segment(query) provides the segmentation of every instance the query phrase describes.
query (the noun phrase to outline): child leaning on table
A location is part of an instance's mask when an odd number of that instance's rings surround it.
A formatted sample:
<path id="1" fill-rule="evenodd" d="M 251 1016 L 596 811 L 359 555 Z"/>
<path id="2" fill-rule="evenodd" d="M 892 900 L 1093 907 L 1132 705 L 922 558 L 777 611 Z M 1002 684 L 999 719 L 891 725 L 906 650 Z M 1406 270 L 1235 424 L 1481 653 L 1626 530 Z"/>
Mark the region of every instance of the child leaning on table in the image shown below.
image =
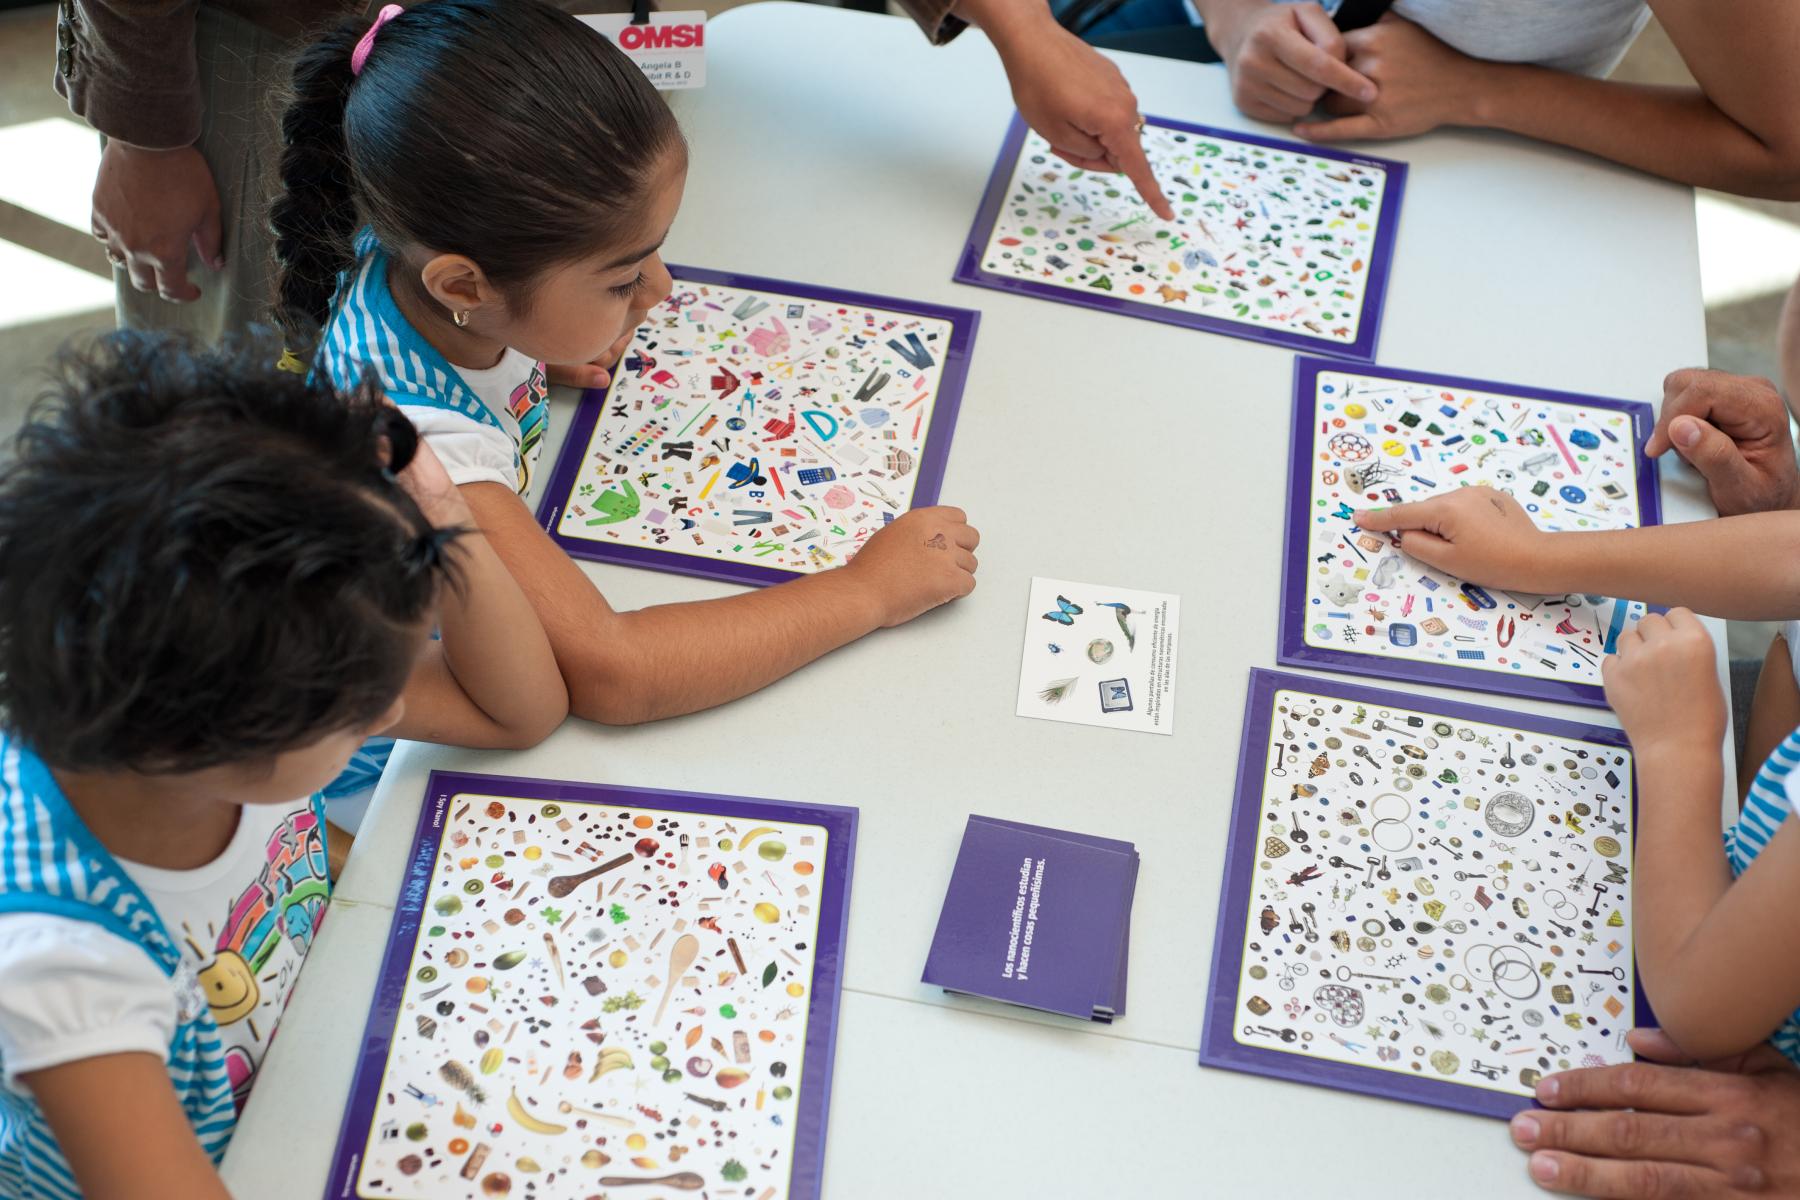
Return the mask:
<path id="1" fill-rule="evenodd" d="M 1800 613 L 1800 512 L 1759 513 L 1633 530 L 1553 533 L 1540 530 L 1514 498 L 1488 488 L 1467 488 L 1434 499 L 1355 514 L 1361 529 L 1393 533 L 1407 555 L 1472 583 L 1542 594 L 1592 593 L 1675 606 L 1665 615 L 1648 613 L 1601 663 L 1606 695 L 1633 747 L 1639 793 L 1634 904 L 1637 961 L 1645 989 L 1662 1027 L 1688 1055 L 1707 1061 L 1746 1051 L 1765 1039 L 1800 1063 L 1800 939 L 1800 824 L 1793 816 L 1800 782 L 1800 696 L 1794 655 L 1800 643 L 1794 621 L 1774 642 L 1758 686 L 1744 759 L 1761 766 L 1740 776 L 1741 813 L 1720 845 L 1718 815 L 1727 715 L 1710 636 L 1691 610 L 1736 620 L 1779 620 Z"/>
<path id="2" fill-rule="evenodd" d="M 330 890 L 322 792 L 366 736 L 381 730 L 479 744 L 505 738 L 505 721 L 533 723 L 560 713 L 562 692 L 546 637 L 408 420 L 369 387 L 346 394 L 274 368 L 275 348 L 258 342 L 203 353 L 174 338 L 120 332 L 62 363 L 55 395 L 33 413 L 0 480 L 0 1196 L 225 1198 L 215 1169 L 323 913 Z"/>
<path id="3" fill-rule="evenodd" d="M 540 526 L 523 500 L 549 420 L 545 364 L 576 364 L 574 379 L 598 386 L 649 312 L 670 296 L 673 282 L 658 253 L 683 199 L 688 150 L 668 107 L 638 69 L 609 41 L 540 0 L 428 0 L 405 10 L 387 5 L 373 25 L 352 20 L 313 45 L 297 61 L 284 125 L 283 192 L 273 207 L 283 321 L 292 329 L 324 328 L 318 367 L 340 383 L 370 369 L 437 451 L 481 526 L 526 589 L 556 649 L 577 715 L 611 723 L 634 723 L 701 709 L 744 695 L 877 628 L 899 624 L 973 590 L 977 536 L 959 509 L 938 506 L 905 513 L 870 538 L 847 566 L 725 598 L 618 613 Z M 754 180 L 724 181 L 747 207 L 760 204 Z"/>

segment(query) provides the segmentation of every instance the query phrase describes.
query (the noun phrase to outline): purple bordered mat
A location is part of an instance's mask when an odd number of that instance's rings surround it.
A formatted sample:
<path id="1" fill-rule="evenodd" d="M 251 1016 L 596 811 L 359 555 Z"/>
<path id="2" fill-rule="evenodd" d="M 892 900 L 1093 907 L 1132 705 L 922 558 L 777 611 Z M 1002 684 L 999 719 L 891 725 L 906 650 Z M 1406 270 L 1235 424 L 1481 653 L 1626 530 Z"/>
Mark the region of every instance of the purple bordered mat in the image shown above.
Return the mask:
<path id="1" fill-rule="evenodd" d="M 1178 248 L 1180 271 L 1169 273 L 1143 262 L 1143 254 L 1118 275 L 1127 291 L 1134 280 L 1145 280 L 1141 300 L 1114 290 L 1096 291 L 1081 262 L 1098 265 L 1111 288 L 1110 267 L 1097 252 L 1109 250 L 1116 260 L 1119 247 L 1096 244 L 1125 226 L 1141 221 L 1160 224 L 1138 200 L 1129 202 L 1142 213 L 1112 227 L 1079 230 L 1095 236 L 1051 239 L 1040 227 L 1069 215 L 1060 204 L 1053 213 L 1041 207 L 1024 219 L 1003 214 L 1017 163 L 1030 131 L 1016 113 L 1004 140 L 952 279 L 963 283 L 1310 352 L 1363 361 L 1374 360 L 1408 170 L 1404 162 L 1156 117 L 1145 118 L 1150 130 L 1167 130 L 1171 139 L 1194 135 L 1379 171 L 1380 195 L 1376 226 L 1366 245 L 1361 303 L 1354 328 L 1334 337 L 1347 313 L 1324 315 L 1335 294 L 1330 282 L 1359 273 L 1355 254 L 1331 263 L 1337 248 L 1330 245 L 1301 265 L 1306 278 L 1288 277 L 1288 258 L 1279 258 L 1272 269 L 1265 255 L 1253 268 L 1213 236 L 1212 212 L 1193 221 L 1209 239 L 1208 248 L 1186 238 Z M 1076 260 L 1053 268 L 1079 270 L 1086 283 L 1076 288 L 986 269 L 983 256 L 1002 221 L 1029 220 L 1018 232 L 1022 239 L 1043 234 L 1046 264 L 1060 254 Z M 1321 228 L 1309 231 L 1310 216 L 1301 217 L 1301 229 L 1292 229 L 1269 204 L 1291 203 L 1292 195 L 1271 172 L 1256 171 L 1252 184 L 1276 189 L 1221 217 L 1237 231 L 1253 231 L 1258 221 L 1273 225 L 1255 245 L 1283 256 L 1325 234 Z M 1292 328 L 1279 328 L 1173 306 L 1189 302 L 1190 293 L 1218 294 L 1227 304 L 1277 313 L 1275 305 L 1292 305 Z M 1180 218 L 1184 203 L 1203 206 L 1209 199 L 1172 177 L 1160 179 Z M 1103 176 L 1124 193 L 1132 189 L 1123 176 Z M 1067 171 L 1057 160 L 1047 159 L 1047 170 Z M 1212 249 L 1228 254 L 1219 261 Z M 1336 172 L 1348 182 L 1348 169 Z"/>
<path id="2" fill-rule="evenodd" d="M 1422 661 L 1393 654 L 1310 644 L 1306 636 L 1310 623 L 1333 612 L 1309 604 L 1309 580 L 1318 557 L 1313 536 L 1318 515 L 1329 510 L 1314 506 L 1313 479 L 1324 468 L 1348 474 L 1350 464 L 1313 457 L 1325 414 L 1317 408 L 1321 372 L 1373 377 L 1402 384 L 1495 393 L 1527 402 L 1548 402 L 1622 414 L 1631 445 L 1608 444 L 1589 429 L 1558 433 L 1552 420 L 1543 423 L 1551 435 L 1540 445 L 1501 440 L 1463 417 L 1445 418 L 1447 436 L 1482 436 L 1506 458 L 1509 487 L 1528 508 L 1543 503 L 1577 514 L 1580 501 L 1598 500 L 1596 482 L 1563 474 L 1565 464 L 1590 455 L 1615 460 L 1610 469 L 1633 484 L 1642 526 L 1662 523 L 1657 465 L 1641 453 L 1656 418 L 1649 404 L 1462 377 L 1300 356 L 1295 363 L 1289 477 L 1277 659 L 1280 665 L 1330 669 L 1394 680 L 1406 680 L 1606 708 L 1597 662 L 1623 627 L 1625 614 L 1611 599 L 1570 609 L 1549 600 L 1528 610 L 1519 598 L 1501 588 L 1473 588 L 1483 606 L 1457 601 L 1457 592 L 1440 588 L 1433 593 L 1411 582 L 1372 602 L 1367 581 L 1356 581 L 1354 603 L 1337 604 L 1337 618 L 1349 614 L 1360 644 L 1381 644 L 1390 626 L 1405 630 L 1410 645 L 1420 645 L 1421 635 L 1440 642 L 1447 653 L 1487 655 L 1498 663 L 1520 628 L 1522 611 L 1569 621 L 1577 634 L 1557 639 L 1561 655 L 1549 661 L 1574 665 L 1595 682 L 1457 665 L 1451 661 Z M 1424 476 L 1440 475 L 1443 483 L 1462 478 L 1442 466 L 1449 442 L 1434 446 L 1424 442 L 1435 408 L 1416 425 L 1402 428 L 1371 413 L 1348 423 L 1347 432 L 1361 441 L 1352 451 L 1384 474 L 1368 487 L 1356 489 L 1364 506 L 1385 506 L 1395 501 L 1381 492 L 1390 488 L 1401 501 L 1415 501 L 1446 493 Z M 1393 458 L 1374 443 L 1388 438 L 1401 444 L 1408 457 Z M 1547 619 L 1540 625 L 1525 624 L 1528 643 L 1556 625 Z M 1422 449 L 1441 456 L 1436 464 L 1416 463 L 1411 456 Z M 1532 473 L 1531 456 L 1547 456 L 1557 461 Z M 1347 550 L 1332 567 L 1347 585 L 1353 581 L 1340 570 L 1349 560 Z M 1434 614 L 1448 627 L 1433 634 L 1423 619 Z M 1509 622 L 1513 631 L 1507 642 L 1495 644 Z M 1429 408 L 1447 399 L 1441 396 L 1419 402 Z M 1371 606 L 1384 613 L 1383 622 L 1373 622 Z M 1576 444 L 1576 438 L 1595 442 L 1593 451 Z M 1371 551 L 1366 564 L 1373 569 L 1378 556 Z M 1369 425 L 1382 431 L 1362 437 Z M 1473 620 L 1483 628 L 1464 627 Z"/>
<path id="3" fill-rule="evenodd" d="M 364 1195 L 449 1195 L 445 1188 L 427 1188 L 433 1170 L 449 1169 L 446 1184 L 479 1196 L 485 1175 L 496 1171 L 511 1175 L 515 1187 L 535 1179 L 535 1193 L 544 1200 L 587 1196 L 606 1189 L 601 1177 L 650 1177 L 708 1170 L 707 1154 L 691 1146 L 681 1162 L 672 1164 L 655 1138 L 647 1151 L 631 1151 L 624 1142 L 630 1130 L 595 1121 L 581 1127 L 577 1117 L 560 1113 L 545 1090 L 563 1086 L 564 1055 L 580 1051 L 582 1069 L 574 1078 L 587 1081 L 595 1103 L 607 1102 L 588 1074 L 605 1046 L 626 1048 L 635 1070 L 613 1077 L 635 1079 L 634 1101 L 663 1106 L 662 1120 L 641 1119 L 637 1131 L 653 1134 L 669 1120 L 691 1115 L 722 1122 L 729 1111 L 746 1132 L 779 1116 L 792 1127 L 792 1145 L 779 1156 L 791 1165 L 785 1180 L 746 1153 L 748 1182 L 738 1184 L 720 1174 L 705 1176 L 710 1195 L 779 1183 L 783 1197 L 816 1198 L 822 1194 L 822 1170 L 858 814 L 854 807 L 794 803 L 680 791 L 449 772 L 432 772 L 397 902 L 394 922 L 372 1001 L 325 1195 L 333 1200 Z M 786 888 L 765 898 L 780 905 L 777 925 L 762 910 L 747 920 L 748 902 L 736 913 L 730 906 L 737 879 L 715 894 L 726 907 L 712 909 L 723 932 L 698 925 L 699 909 L 688 912 L 685 933 L 696 935 L 701 945 L 690 966 L 665 974 L 669 980 L 691 973 L 706 981 L 698 985 L 708 1014 L 698 1019 L 709 1035 L 733 1047 L 709 1056 L 723 1059 L 712 1079 L 690 1070 L 673 1084 L 650 1073 L 644 1044 L 655 1038 L 667 1042 L 672 1069 L 707 1051 L 710 1042 L 696 1039 L 684 1045 L 678 1026 L 692 1028 L 683 1010 L 695 1005 L 691 987 L 671 987 L 672 1001 L 659 986 L 633 1004 L 621 989 L 619 977 L 643 970 L 635 960 L 651 954 L 659 972 L 665 963 L 673 968 L 678 936 L 633 952 L 633 961 L 614 971 L 606 959 L 584 951 L 580 957 L 551 947 L 551 929 L 558 923 L 542 917 L 542 904 L 554 904 L 569 913 L 557 934 L 573 946 L 578 912 L 588 912 L 588 920 L 610 938 L 600 943 L 624 949 L 624 936 L 635 928 L 649 940 L 652 914 L 667 912 L 649 902 L 655 891 L 618 887 L 619 874 L 601 874 L 597 885 L 578 884 L 556 899 L 534 869 L 538 861 L 555 866 L 551 873 L 580 872 L 611 860 L 611 867 L 675 874 L 677 855 L 682 869 L 699 880 L 670 893 L 686 899 L 713 885 L 718 864 L 750 885 L 759 898 L 772 887 L 763 883 L 763 873 L 786 869 Z M 599 1020 L 606 1039 L 598 1045 L 551 1024 L 544 1027 L 553 1043 L 547 1050 L 529 1039 L 513 1039 L 505 1053 L 518 1055 L 522 1043 L 530 1053 L 543 1055 L 543 1067 L 529 1079 L 518 1077 L 510 1060 L 491 1065 L 481 1060 L 482 1050 L 467 1037 L 457 1038 L 465 1003 L 486 1000 L 493 1015 L 505 1007 L 502 989 L 481 995 L 457 982 L 463 965 L 492 979 L 525 977 L 519 988 L 530 987 L 529 976 L 548 970 L 538 961 L 502 965 L 501 960 L 452 964 L 447 953 L 454 947 L 430 936 L 426 926 L 455 925 L 458 912 L 471 924 L 476 901 L 499 897 L 507 907 L 515 898 L 532 913 L 488 938 L 515 938 L 539 959 L 553 957 L 560 977 L 566 964 L 568 975 L 561 1006 L 544 1007 L 543 1015 L 570 1010 Z M 586 834 L 614 844 L 588 848 L 558 859 L 560 844 L 540 859 L 507 856 L 503 868 L 489 871 L 485 862 L 464 871 L 459 864 L 442 868 L 455 878 L 467 877 L 462 888 L 442 888 L 430 914 L 425 909 L 435 879 L 446 828 L 471 824 L 458 822 L 459 796 L 560 803 L 561 813 L 508 811 L 503 821 L 542 831 L 552 819 L 571 822 L 570 837 Z M 434 982 L 448 985 L 427 1004 L 417 1004 L 413 1018 L 435 1017 L 437 1026 L 429 1040 L 431 1066 L 450 1059 L 465 1064 L 463 1080 L 486 1090 L 481 1102 L 459 1085 L 454 1073 L 419 1070 L 415 1086 L 436 1095 L 439 1103 L 409 1117 L 395 1105 L 414 1095 L 410 1088 L 402 1095 L 399 1086 L 400 1067 L 385 1094 L 382 1085 L 391 1060 L 405 1062 L 397 1041 L 417 1046 L 421 1040 L 400 1024 L 409 1015 L 401 1009 L 418 960 L 433 961 Z M 816 927 L 807 939 L 812 948 L 812 973 L 802 1001 L 779 982 L 790 974 L 773 948 L 804 903 L 817 912 Z M 394 1175 L 389 1186 L 365 1194 L 356 1190 L 363 1158 L 379 1153 L 386 1155 L 412 1154 L 425 1160 L 425 1171 L 409 1181 Z M 780 1060 L 782 1041 L 762 1042 L 758 1030 L 783 1028 L 779 1015 L 763 1023 L 761 1009 L 800 1009 L 805 1022 L 803 1039 Z M 492 1147 L 472 1176 L 459 1171 L 468 1150 L 452 1157 L 445 1145 L 453 1136 Z M 727 825 L 740 842 L 758 838 L 758 849 L 738 844 L 719 856 L 716 836 L 710 849 L 701 845 L 701 833 Z M 538 1119 L 551 1121 L 564 1132 L 544 1138 L 508 1102 L 515 1096 L 535 1106 Z M 756 832 L 761 824 L 817 826 L 825 832 L 823 848 L 782 830 Z M 608 1139 L 603 1151 L 612 1160 L 594 1170 L 577 1161 L 601 1134 Z M 731 989 L 751 997 L 743 1013 L 722 1014 L 718 1002 Z M 476 1128 L 453 1127 L 450 1115 L 455 1103 L 467 1104 L 478 1119 Z M 719 1077 L 724 1068 L 747 1063 L 749 1079 L 734 1090 Z M 513 1164 L 519 1156 L 536 1154 L 548 1175 L 521 1174 Z M 758 1093 L 785 1083 L 796 1089 L 792 1099 L 757 1102 Z M 426 1124 L 423 1140 L 400 1139 L 398 1127 L 416 1119 Z M 640 1169 L 630 1161 L 634 1153 L 656 1153 L 661 1165 L 656 1170 Z M 739 956 L 749 960 L 729 984 L 711 982 L 717 973 L 727 973 Z M 676 833 L 685 834 L 684 824 L 698 831 L 691 844 L 677 849 Z M 631 832 L 614 841 L 603 827 L 610 821 Z M 573 809 L 594 805 L 597 819 L 589 825 Z M 663 839 L 659 849 L 627 840 L 633 835 Z M 816 860 L 822 849 L 824 863 L 802 872 L 792 868 L 799 862 Z M 379 1119 L 397 1126 L 386 1140 L 374 1124 Z M 782 838 L 779 855 L 766 848 L 766 835 Z M 480 834 L 459 847 L 459 854 L 474 854 Z M 631 823 L 637 816 L 657 816 L 648 830 Z M 433 1005 L 444 999 L 454 1002 L 452 1011 L 441 1016 Z M 610 973 L 616 986 L 595 988 L 590 979 L 603 980 Z M 500 878 L 522 877 L 523 886 L 502 886 Z M 667 1004 L 666 1021 L 656 1022 L 659 1000 Z M 778 1078 L 770 1068 L 774 1060 L 788 1063 Z M 478 954 L 485 949 L 472 939 L 460 942 Z M 621 997 L 628 1001 L 608 1010 L 603 1001 Z M 730 1141 L 734 1149 L 755 1141 L 753 1136 Z M 506 1015 L 506 1023 L 530 1023 L 522 1016 Z M 751 1006 L 759 1010 L 756 1024 L 749 1024 Z M 639 909 L 635 926 L 629 918 L 632 906 Z M 627 911 L 623 922 L 616 906 L 622 902 Z M 807 895 L 800 900 L 797 885 L 806 885 Z M 734 932 L 741 950 L 726 941 Z M 454 901 L 450 913 L 436 905 Z M 706 855 L 714 854 L 714 866 L 705 866 Z M 690 1102 L 689 1092 L 701 1094 L 701 1101 Z M 479 880 L 483 885 L 471 891 L 469 880 Z M 539 1074 L 555 1083 L 539 1084 Z M 672 918 L 658 928 L 672 928 Z M 435 960 L 428 949 L 441 951 Z M 501 914 L 498 905 L 489 920 Z"/>
<path id="4" fill-rule="evenodd" d="M 899 512 L 937 504 L 980 317 L 974 310 L 744 274 L 670 265 L 675 290 L 641 325 L 607 389 L 585 391 L 539 506 L 537 520 L 555 542 L 573 557 L 761 586 L 786 581 L 847 561 L 851 526 L 878 529 Z M 687 389 L 669 372 L 692 355 L 669 356 L 656 323 L 697 302 L 696 287 L 755 292 L 730 310 L 731 344 L 708 353 Z M 617 419 L 621 399 L 635 403 L 625 424 L 611 431 L 609 467 L 628 466 L 598 497 L 613 506 L 585 524 L 618 527 L 627 539 L 575 537 L 560 529 L 566 507 L 595 502 L 575 489 L 595 486 L 599 475 L 583 469 L 601 419 Z M 948 326 L 941 341 L 919 338 L 916 332 L 873 330 L 859 340 L 846 329 L 813 328 L 836 308 L 868 309 Z M 813 384 L 783 356 L 831 349 L 831 367 L 819 366 Z M 923 413 L 907 394 L 934 377 Z M 807 314 L 809 303 L 828 306 Z"/>
<path id="5" fill-rule="evenodd" d="M 1248 683 L 1244 724 L 1199 1058 L 1202 1065 L 1503 1119 L 1534 1105 L 1529 1098 L 1480 1087 L 1245 1044 L 1234 1035 L 1238 1025 L 1264 1019 L 1248 1015 L 1237 1004 L 1257 864 L 1266 848 L 1257 843 L 1264 806 L 1263 785 L 1273 731 L 1275 696 L 1280 691 L 1293 690 L 1365 707 L 1407 710 L 1426 717 L 1486 723 L 1549 738 L 1564 737 L 1629 750 L 1621 730 L 1423 696 L 1386 691 L 1330 677 L 1253 669 Z M 1429 1007 L 1441 1018 L 1445 1047 L 1465 1056 L 1486 1056 L 1489 1044 L 1453 1034 L 1451 1024 L 1481 1015 L 1473 1002 L 1468 1015 L 1454 1010 L 1465 1001 L 1453 991 L 1447 1004 Z M 1307 973 L 1302 987 L 1282 991 L 1273 972 L 1262 985 L 1275 1004 L 1304 1002 L 1319 980 Z M 1634 971 L 1632 1016 L 1637 1027 L 1656 1022 Z M 1554 1002 L 1532 1000 L 1551 1012 L 1539 1037 L 1561 1027 Z M 1532 904 L 1548 903 L 1542 888 L 1529 899 Z M 1450 979 L 1447 973 L 1432 974 L 1421 962 L 1421 975 Z M 1318 904 L 1319 917 L 1330 918 L 1329 905 Z M 1322 822 L 1315 825 L 1315 836 L 1330 832 Z M 1347 1037 L 1361 1037 L 1362 1030 L 1345 1028 Z M 1407 901 L 1408 919 L 1419 905 Z M 1329 1022 L 1319 1028 L 1332 1033 L 1337 1027 Z M 1604 921 L 1595 920 L 1594 927 L 1604 934 Z M 1405 883 L 1396 871 L 1394 887 Z M 1494 1057 L 1508 1062 L 1504 1049 Z"/>

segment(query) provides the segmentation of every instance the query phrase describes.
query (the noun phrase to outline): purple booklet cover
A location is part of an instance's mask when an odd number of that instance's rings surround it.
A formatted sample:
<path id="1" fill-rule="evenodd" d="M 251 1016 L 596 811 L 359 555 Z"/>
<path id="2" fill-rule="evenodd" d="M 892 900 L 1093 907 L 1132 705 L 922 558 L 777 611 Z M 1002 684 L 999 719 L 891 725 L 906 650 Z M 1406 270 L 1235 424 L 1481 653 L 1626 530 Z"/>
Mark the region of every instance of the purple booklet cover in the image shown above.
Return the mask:
<path id="1" fill-rule="evenodd" d="M 1130 917 L 1139 857 L 1130 843 L 976 815 L 969 819 L 922 979 L 948 990 L 984 996 L 1014 1004 L 1107 1023 L 1124 1013 Z"/>

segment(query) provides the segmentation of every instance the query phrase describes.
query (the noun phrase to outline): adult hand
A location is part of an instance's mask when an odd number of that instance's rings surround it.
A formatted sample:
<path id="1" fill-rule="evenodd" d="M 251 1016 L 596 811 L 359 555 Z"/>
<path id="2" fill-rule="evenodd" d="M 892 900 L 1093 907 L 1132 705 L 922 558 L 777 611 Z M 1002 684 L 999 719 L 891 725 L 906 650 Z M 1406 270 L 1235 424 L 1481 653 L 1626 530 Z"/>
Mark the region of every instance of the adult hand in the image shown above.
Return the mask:
<path id="1" fill-rule="evenodd" d="M 191 146 L 170 150 L 148 150 L 110 139 L 104 149 L 92 197 L 92 232 L 104 243 L 115 267 L 124 267 L 137 290 L 157 293 L 165 300 L 187 303 L 198 298 L 201 290 L 187 278 L 187 265 L 190 246 L 214 271 L 223 267 L 220 201 L 213 176 L 201 153 Z"/>
<path id="2" fill-rule="evenodd" d="M 1394 533 L 1405 553 L 1421 562 L 1472 583 L 1536 590 L 1530 577 L 1545 535 L 1513 497 L 1488 487 L 1466 487 L 1422 501 L 1398 504 L 1387 508 L 1356 511 L 1352 520 L 1365 531 Z"/>
<path id="3" fill-rule="evenodd" d="M 1769 380 L 1704 369 L 1682 369 L 1667 375 L 1659 419 L 1644 451 L 1653 458 L 1672 449 L 1706 478 L 1710 497 L 1721 516 L 1800 508 L 1800 472 L 1789 430 L 1789 410 Z"/>
<path id="4" fill-rule="evenodd" d="M 1057 24 L 1046 5 L 1035 0 L 1020 4 L 1007 0 L 964 0 L 955 11 L 982 28 L 1001 56 L 1019 112 L 1029 126 L 1046 139 L 1059 157 L 1080 169 L 1125 174 L 1158 218 L 1172 220 L 1174 212 L 1158 183 L 1141 144 L 1140 113 L 1135 95 L 1116 64 Z"/>
<path id="5" fill-rule="evenodd" d="M 1473 120 L 1469 105 L 1484 64 L 1455 50 L 1414 23 L 1388 13 L 1373 25 L 1344 34 L 1349 68 L 1372 82 L 1377 95 L 1371 100 L 1339 92 L 1325 98 L 1323 107 L 1337 118 L 1323 121 L 1302 121 L 1294 126 L 1296 134 L 1317 141 L 1386 139 L 1425 133 L 1442 125 L 1468 124 Z"/>
<path id="6" fill-rule="evenodd" d="M 1283 124 L 1308 115 L 1328 92 L 1339 93 L 1365 104 L 1376 102 L 1378 85 L 1348 62 L 1346 38 L 1317 3 L 1239 3 L 1207 5 L 1206 13 L 1208 36 L 1228 68 L 1234 103 L 1247 117 Z"/>
<path id="7" fill-rule="evenodd" d="M 936 506 L 908 511 L 870 537 L 843 570 L 864 583 L 882 612 L 882 627 L 902 624 L 931 609 L 972 592 L 978 563 L 973 552 L 981 542 L 979 532 L 969 525 L 963 509 L 949 506 Z"/>
<path id="8" fill-rule="evenodd" d="M 1715 1200 L 1743 1196 L 1800 1196 L 1800 1190 L 1800 1070 L 1766 1043 L 1741 1056 L 1695 1067 L 1664 1065 L 1690 1062 L 1660 1030 L 1648 1029 L 1630 1033 L 1630 1045 L 1646 1062 L 1576 1070 L 1546 1077 L 1537 1085 L 1537 1101 L 1553 1111 L 1530 1110 L 1513 1117 L 1511 1132 L 1516 1145 L 1530 1152 L 1530 1177 L 1549 1191 L 1600 1198 Z"/>

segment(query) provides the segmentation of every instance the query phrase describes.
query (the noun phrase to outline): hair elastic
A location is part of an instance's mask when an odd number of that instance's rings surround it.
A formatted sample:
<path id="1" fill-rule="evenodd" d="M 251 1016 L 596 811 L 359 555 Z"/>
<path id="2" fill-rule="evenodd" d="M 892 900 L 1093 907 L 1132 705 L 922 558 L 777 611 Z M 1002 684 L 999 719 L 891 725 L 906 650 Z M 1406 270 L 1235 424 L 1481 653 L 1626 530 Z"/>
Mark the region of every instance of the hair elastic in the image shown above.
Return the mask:
<path id="1" fill-rule="evenodd" d="M 398 4 L 387 4 L 382 7 L 371 26 L 354 47 L 351 57 L 351 68 L 353 76 L 358 76 L 363 68 L 379 31 L 386 23 L 403 12 L 403 7 Z"/>

